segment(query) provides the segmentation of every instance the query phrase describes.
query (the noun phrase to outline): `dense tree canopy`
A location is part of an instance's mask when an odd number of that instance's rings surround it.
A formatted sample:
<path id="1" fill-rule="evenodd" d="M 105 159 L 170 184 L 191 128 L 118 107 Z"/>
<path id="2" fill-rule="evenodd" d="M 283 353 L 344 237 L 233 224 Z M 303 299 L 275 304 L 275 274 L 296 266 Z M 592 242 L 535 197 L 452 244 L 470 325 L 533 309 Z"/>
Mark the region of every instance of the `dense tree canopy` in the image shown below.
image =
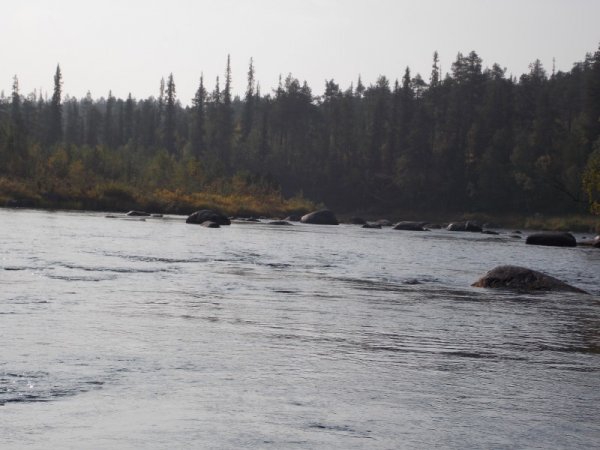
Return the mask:
<path id="1" fill-rule="evenodd" d="M 264 185 L 290 196 L 301 192 L 309 198 L 343 210 L 374 208 L 416 211 L 541 212 L 559 213 L 598 210 L 600 186 L 600 49 L 566 72 L 547 73 L 538 60 L 531 63 L 529 73 L 510 78 L 499 64 L 484 69 L 478 53 L 458 54 L 449 74 L 440 73 L 438 54 L 434 54 L 431 75 L 427 81 L 407 68 L 400 80 L 391 81 L 383 75 L 367 87 L 359 77 L 356 84 L 343 89 L 332 79 L 326 81 L 323 95 L 315 96 L 309 86 L 288 74 L 271 93 L 262 94 L 255 81 L 254 62 L 250 61 L 244 98 L 232 97 L 230 60 L 228 56 L 222 89 L 218 77 L 213 92 L 208 92 L 202 75 L 190 107 L 183 106 L 177 98 L 173 74 L 161 82 L 158 99 L 115 98 L 109 91 L 107 98 L 94 99 L 90 94 L 81 99 L 62 96 L 62 71 L 56 67 L 53 96 L 49 99 L 36 92 L 23 96 L 14 77 L 11 96 L 0 98 L 0 178 L 36 181 L 40 193 L 50 195 L 57 184 L 66 183 L 79 189 L 92 189 L 97 182 L 113 181 L 138 189 L 163 188 L 190 192 L 229 187 L 233 179 L 243 178 L 248 185 Z"/>

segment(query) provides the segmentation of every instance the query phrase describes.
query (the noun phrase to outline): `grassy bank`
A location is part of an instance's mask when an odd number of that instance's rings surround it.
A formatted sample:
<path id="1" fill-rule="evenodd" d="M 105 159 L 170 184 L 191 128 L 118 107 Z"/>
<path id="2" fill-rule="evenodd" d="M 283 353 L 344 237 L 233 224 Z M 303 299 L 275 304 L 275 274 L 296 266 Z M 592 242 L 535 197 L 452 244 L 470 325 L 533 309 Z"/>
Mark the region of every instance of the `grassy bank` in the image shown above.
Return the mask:
<path id="1" fill-rule="evenodd" d="M 50 183 L 41 184 L 37 182 L 0 177 L 0 205 L 6 205 L 16 200 L 20 206 L 50 209 L 113 211 L 143 210 L 152 213 L 175 214 L 189 214 L 200 209 L 214 209 L 231 216 L 253 216 L 284 217 L 291 214 L 301 214 L 316 209 L 320 206 L 300 195 L 292 198 L 284 198 L 279 191 L 267 187 L 237 182 L 219 184 L 201 192 L 186 192 L 182 190 L 163 188 L 138 188 L 117 182 L 104 182 L 82 187 L 69 181 L 55 179 Z M 368 220 L 386 218 L 392 221 L 409 220 L 427 221 L 440 224 L 461 220 L 472 220 L 482 224 L 489 224 L 490 228 L 532 229 L 596 233 L 600 233 L 600 216 L 567 214 L 563 215 L 545 215 L 507 214 L 499 215 L 479 213 L 450 213 L 391 211 L 336 211 L 340 220 L 347 221 L 352 217 L 360 216 Z"/>
<path id="2" fill-rule="evenodd" d="M 84 188 L 77 188 L 68 183 L 55 182 L 50 185 L 41 186 L 37 183 L 29 181 L 0 178 L 0 205 L 30 207 L 34 208 L 103 211 L 117 211 L 142 210 L 152 213 L 175 214 L 189 214 L 200 209 L 215 209 L 227 215 L 240 216 L 263 216 L 274 217 L 307 212 L 316 208 L 315 204 L 301 196 L 286 199 L 276 190 L 251 186 L 223 187 L 219 193 L 215 188 L 202 192 L 185 192 L 181 190 L 161 189 L 138 189 L 121 183 L 111 182 L 98 184 Z"/>

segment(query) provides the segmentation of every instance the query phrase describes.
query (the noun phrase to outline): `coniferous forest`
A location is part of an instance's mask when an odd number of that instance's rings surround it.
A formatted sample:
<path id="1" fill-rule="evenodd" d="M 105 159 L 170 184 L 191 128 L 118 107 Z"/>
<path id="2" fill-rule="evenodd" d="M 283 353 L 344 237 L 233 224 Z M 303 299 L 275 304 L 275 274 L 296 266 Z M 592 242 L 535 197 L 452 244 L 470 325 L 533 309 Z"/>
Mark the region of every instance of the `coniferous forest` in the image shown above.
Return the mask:
<path id="1" fill-rule="evenodd" d="M 144 99 L 87 96 L 81 99 L 64 96 L 62 71 L 57 67 L 51 96 L 35 92 L 24 95 L 15 76 L 11 93 L 0 98 L 0 200 L 36 206 L 54 206 L 94 209 L 131 208 L 139 205 L 169 212 L 184 212 L 212 204 L 233 212 L 301 210 L 321 203 L 340 211 L 476 212 L 502 214 L 535 214 L 600 213 L 600 49 L 565 72 L 549 71 L 538 61 L 532 62 L 528 73 L 513 78 L 498 63 L 484 69 L 478 53 L 458 54 L 449 73 L 441 74 L 436 52 L 429 75 L 412 74 L 409 68 L 396 81 L 382 76 L 370 84 L 359 78 L 349 86 L 339 86 L 333 79 L 325 82 L 323 95 L 314 95 L 311 87 L 290 75 L 281 78 L 277 88 L 264 93 L 256 81 L 252 60 L 247 71 L 247 88 L 243 99 L 232 95 L 229 57 L 222 77 L 210 81 L 200 77 L 195 96 L 186 107 L 187 99 L 179 99 L 173 74 L 157 83 L 157 96 Z"/>

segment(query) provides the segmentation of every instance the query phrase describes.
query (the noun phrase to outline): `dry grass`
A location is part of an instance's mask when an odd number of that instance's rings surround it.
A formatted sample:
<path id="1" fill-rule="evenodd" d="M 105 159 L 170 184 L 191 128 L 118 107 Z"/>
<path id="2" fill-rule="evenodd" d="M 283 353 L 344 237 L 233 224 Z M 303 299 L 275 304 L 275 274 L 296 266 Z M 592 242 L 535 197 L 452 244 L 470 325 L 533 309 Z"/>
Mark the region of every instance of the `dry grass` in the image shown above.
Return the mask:
<path id="1" fill-rule="evenodd" d="M 306 212 L 315 208 L 314 203 L 300 196 L 285 200 L 278 191 L 244 185 L 240 185 L 226 193 L 217 192 L 213 189 L 209 192 L 185 192 L 181 190 L 157 189 L 148 191 L 117 182 L 98 183 L 92 186 L 80 187 L 68 180 L 54 179 L 50 182 L 36 183 L 26 180 L 0 178 L 0 206 L 12 199 L 27 200 L 36 207 L 47 208 L 112 211 L 124 211 L 134 209 L 140 209 L 155 213 L 187 214 L 200 209 L 214 209 L 228 215 L 241 216 L 264 216 L 273 217 Z"/>

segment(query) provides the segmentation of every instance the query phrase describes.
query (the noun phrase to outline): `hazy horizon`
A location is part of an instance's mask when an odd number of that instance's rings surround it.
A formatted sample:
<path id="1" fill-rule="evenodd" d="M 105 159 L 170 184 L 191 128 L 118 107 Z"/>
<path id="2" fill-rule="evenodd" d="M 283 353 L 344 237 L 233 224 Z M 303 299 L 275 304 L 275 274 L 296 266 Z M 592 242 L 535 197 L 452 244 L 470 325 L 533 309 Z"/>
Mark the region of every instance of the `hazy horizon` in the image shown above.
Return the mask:
<path id="1" fill-rule="evenodd" d="M 156 0 L 121 3 L 111 0 L 102 3 L 62 0 L 48 4 L 40 0 L 28 0 L 12 6 L 0 17 L 0 37 L 14 44 L 4 49 L 4 63 L 0 69 L 0 90 L 9 95 L 14 74 L 19 80 L 21 93 L 27 95 L 35 90 L 51 93 L 56 65 L 61 64 L 64 94 L 80 98 L 89 90 L 94 98 L 106 97 L 110 89 L 114 96 L 124 98 L 130 93 L 137 99 L 157 96 L 160 79 L 173 73 L 177 89 L 177 98 L 185 105 L 190 103 L 203 72 L 207 90 L 212 90 L 217 76 L 223 78 L 228 53 L 231 57 L 234 95 L 244 95 L 249 60 L 252 56 L 262 92 L 267 93 L 277 86 L 279 76 L 286 77 L 288 73 L 309 85 L 316 95 L 321 95 L 326 79 L 334 79 L 344 90 L 360 76 L 366 85 L 374 83 L 380 74 L 392 80 L 402 77 L 406 66 L 428 81 L 434 50 L 439 52 L 442 73 L 449 72 L 457 53 L 477 52 L 487 68 L 497 63 L 515 77 L 527 72 L 530 63 L 538 58 L 550 74 L 554 62 L 557 71 L 568 71 L 589 52 L 597 50 L 600 39 L 596 18 L 600 16 L 600 3 L 589 0 L 564 1 L 508 0 L 503 2 L 464 0 L 455 2 L 427 1 L 416 4 L 404 1 L 381 0 L 373 2 L 327 0 L 296 3 L 272 0 L 238 1 L 205 1 L 175 0 L 166 6 Z"/>

